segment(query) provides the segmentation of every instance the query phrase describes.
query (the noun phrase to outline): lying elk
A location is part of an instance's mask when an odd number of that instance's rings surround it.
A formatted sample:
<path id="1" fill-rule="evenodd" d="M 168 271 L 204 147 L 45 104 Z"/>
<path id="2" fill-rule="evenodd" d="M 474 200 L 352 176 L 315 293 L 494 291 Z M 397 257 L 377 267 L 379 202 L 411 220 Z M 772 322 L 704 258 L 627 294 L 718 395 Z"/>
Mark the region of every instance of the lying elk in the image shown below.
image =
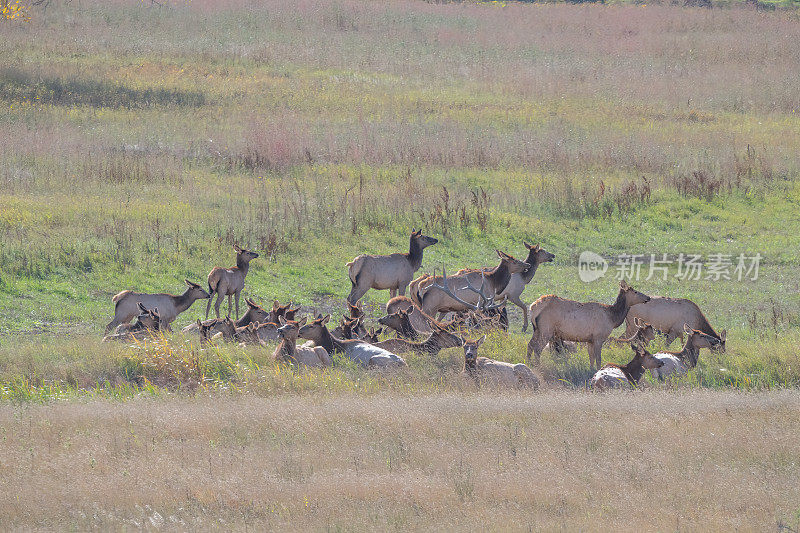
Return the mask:
<path id="1" fill-rule="evenodd" d="M 654 372 L 665 364 L 656 358 L 645 349 L 641 344 L 635 343 L 630 343 L 635 354 L 632 360 L 627 364 L 623 366 L 612 363 L 605 364 L 602 369 L 595 373 L 590 382 L 591 387 L 600 390 L 621 387 L 629 387 L 636 388 L 647 368 Z"/>
<path id="2" fill-rule="evenodd" d="M 523 243 L 528 250 L 528 256 L 524 262 L 529 266 L 521 272 L 516 272 L 512 274 L 509 281 L 504 290 L 498 293 L 498 298 L 506 298 L 512 303 L 521 309 L 523 317 L 523 324 L 522 333 L 526 332 L 528 327 L 528 306 L 521 300 L 521 296 L 527 284 L 531 282 L 539 265 L 543 263 L 554 261 L 555 255 L 546 251 L 538 245 L 532 245 L 523 241 Z M 469 270 L 456 271 L 456 275 L 467 273 Z"/>
<path id="3" fill-rule="evenodd" d="M 303 366 L 314 367 L 326 367 L 331 366 L 332 362 L 328 351 L 323 347 L 319 346 L 313 347 L 297 346 L 296 343 L 300 329 L 306 322 L 306 317 L 299 321 L 287 320 L 281 317 L 280 322 L 281 327 L 277 330 L 280 336 L 280 342 L 273 355 L 277 363 L 289 363 Z"/>
<path id="4" fill-rule="evenodd" d="M 403 295 L 415 272 L 422 266 L 423 252 L 426 247 L 436 244 L 439 240 L 422 234 L 420 230 L 411 233 L 408 253 L 395 253 L 388 255 L 359 255 L 351 262 L 347 263 L 348 273 L 352 286 L 350 293 L 347 299 L 349 303 L 354 304 L 371 288 L 379 290 L 389 289 L 392 297 L 398 294 Z"/>
<path id="5" fill-rule="evenodd" d="M 683 341 L 684 335 L 684 325 L 687 324 L 693 330 L 698 330 L 721 341 L 714 349 L 714 351 L 725 352 L 725 330 L 719 334 L 714 330 L 699 307 L 691 300 L 679 298 L 653 297 L 648 302 L 635 305 L 630 310 L 626 319 L 626 330 L 625 335 L 629 336 L 631 331 L 635 329 L 634 319 L 638 318 L 653 325 L 653 327 L 666 335 L 666 345 L 670 344 L 679 336 Z"/>
<path id="6" fill-rule="evenodd" d="M 278 325 L 274 323 L 268 322 L 257 323 L 252 322 L 245 326 L 241 326 L 237 327 L 233 321 L 228 317 L 224 319 L 211 319 L 201 322 L 198 318 L 196 326 L 200 334 L 201 342 L 205 342 L 220 338 L 226 341 L 237 341 L 241 344 L 259 344 L 263 345 L 270 341 L 279 340 Z"/>
<path id="7" fill-rule="evenodd" d="M 406 310 L 401 309 L 391 314 L 379 318 L 378 323 L 391 329 L 397 332 L 398 336 L 407 339 L 414 341 L 418 340 L 420 335 L 416 328 L 412 324 L 410 316 L 416 312 L 414 308 L 411 308 L 411 314 Z"/>
<path id="8" fill-rule="evenodd" d="M 340 339 L 332 336 L 326 325 L 331 315 L 317 317 L 310 323 L 303 326 L 299 331 L 299 337 L 310 340 L 316 345 L 326 349 L 329 354 L 339 353 L 362 366 L 369 368 L 379 368 L 402 367 L 408 366 L 401 357 L 384 349 L 375 346 L 363 340 L 350 340 Z"/>
<path id="9" fill-rule="evenodd" d="M 452 321 L 449 323 L 443 323 L 424 313 L 421 309 L 411 298 L 404 296 L 396 296 L 388 301 L 386 305 L 386 316 L 391 315 L 400 310 L 407 311 L 412 326 L 415 331 L 420 334 L 428 334 L 441 327 L 452 331 L 454 324 Z"/>
<path id="10" fill-rule="evenodd" d="M 239 319 L 239 300 L 240 294 L 244 287 L 245 279 L 249 269 L 250 260 L 260 257 L 258 253 L 243 249 L 234 243 L 234 249 L 236 253 L 236 266 L 228 269 L 215 266 L 207 276 L 210 298 L 207 305 L 206 318 L 208 318 L 214 294 L 217 293 L 217 299 L 214 305 L 216 315 L 219 319 L 221 301 L 226 295 L 228 299 L 228 316 L 232 314 L 231 296 L 235 296 L 236 318 Z"/>
<path id="11" fill-rule="evenodd" d="M 552 295 L 543 296 L 530 306 L 530 317 L 534 330 L 533 335 L 528 344 L 527 357 L 529 361 L 532 351 L 535 355 L 535 365 L 539 365 L 540 355 L 546 344 L 556 338 L 563 340 L 587 343 L 591 367 L 600 369 L 602 347 L 612 331 L 624 321 L 630 308 L 634 305 L 648 301 L 650 297 L 633 289 L 623 279 L 620 283 L 620 290 L 614 304 L 610 305 L 594 302 L 582 303 Z"/>
<path id="12" fill-rule="evenodd" d="M 248 310 L 240 319 L 235 322 L 235 327 L 242 327 L 251 324 L 258 324 L 266 322 L 277 322 L 277 316 L 273 321 L 271 318 L 274 312 L 274 307 L 272 313 L 268 312 L 254 301 L 246 297 L 245 301 L 248 306 Z M 182 332 L 187 333 L 198 330 L 198 325 L 200 322 L 198 319 L 197 323 L 190 324 L 182 329 Z M 223 319 L 210 319 L 205 322 L 208 322 Z"/>
<path id="13" fill-rule="evenodd" d="M 719 350 L 720 344 L 724 344 L 725 331 L 722 332 L 724 338 L 721 340 L 716 337 L 699 330 L 693 329 L 686 323 L 683 330 L 687 337 L 686 341 L 681 351 L 664 351 L 654 354 L 655 358 L 662 362 L 662 366 L 657 369 L 651 369 L 651 374 L 660 380 L 672 374 L 685 374 L 687 370 L 687 363 L 691 369 L 696 366 L 699 356 L 699 352 L 701 348 L 708 348 L 712 350 Z"/>
<path id="14" fill-rule="evenodd" d="M 460 339 L 464 349 L 465 364 L 463 373 L 471 377 L 479 384 L 484 383 L 519 388 L 537 388 L 539 384 L 538 378 L 529 367 L 524 364 L 515 364 L 494 360 L 484 357 L 478 357 L 478 349 L 485 339 L 485 335 L 477 340 Z"/>
<path id="15" fill-rule="evenodd" d="M 647 323 L 637 317 L 633 319 L 634 332 L 627 338 L 613 338 L 609 337 L 609 341 L 614 343 L 627 344 L 635 343 L 646 347 L 655 339 L 656 335 L 655 329 L 651 324 Z"/>
<path id="16" fill-rule="evenodd" d="M 359 302 L 355 305 L 348 302 L 349 317 L 342 317 L 340 325 L 335 328 L 332 332 L 333 335 L 339 338 L 349 339 L 362 337 L 367 334 L 367 330 L 363 325 L 363 320 L 365 316 L 361 303 Z M 354 331 L 344 332 L 347 327 Z M 351 323 L 348 327 L 347 323 Z"/>
<path id="17" fill-rule="evenodd" d="M 149 309 L 139 301 L 137 307 L 141 313 L 137 315 L 135 324 L 122 324 L 117 326 L 114 333 L 103 338 L 103 342 L 115 340 L 139 340 L 155 332 L 159 331 L 162 324 L 162 320 L 158 308 Z"/>
<path id="18" fill-rule="evenodd" d="M 513 274 L 522 272 L 527 269 L 529 265 L 503 252 L 495 250 L 500 260 L 500 264 L 491 270 L 473 269 L 451 276 L 448 281 L 457 286 L 456 290 L 447 285 L 448 278 L 443 268 L 442 276 L 432 276 L 426 281 L 427 287 L 417 287 L 419 292 L 412 297 L 425 313 L 430 316 L 440 313 L 451 311 L 460 312 L 469 310 L 486 312 L 498 309 L 505 305 L 505 301 L 499 304 L 494 303 L 495 298 L 504 291 Z M 479 281 L 481 285 L 480 290 L 474 287 Z"/>
<path id="19" fill-rule="evenodd" d="M 123 291 L 114 296 L 111 301 L 115 304 L 115 315 L 111 322 L 105 327 L 106 334 L 121 324 L 125 324 L 138 315 L 140 310 L 137 304 L 142 303 L 148 308 L 157 307 L 162 321 L 161 326 L 168 329 L 171 322 L 181 313 L 189 309 L 196 300 L 210 298 L 209 294 L 199 285 L 186 279 L 187 290 L 180 295 L 173 295 L 164 293 L 154 294 L 141 293 L 128 290 Z"/>

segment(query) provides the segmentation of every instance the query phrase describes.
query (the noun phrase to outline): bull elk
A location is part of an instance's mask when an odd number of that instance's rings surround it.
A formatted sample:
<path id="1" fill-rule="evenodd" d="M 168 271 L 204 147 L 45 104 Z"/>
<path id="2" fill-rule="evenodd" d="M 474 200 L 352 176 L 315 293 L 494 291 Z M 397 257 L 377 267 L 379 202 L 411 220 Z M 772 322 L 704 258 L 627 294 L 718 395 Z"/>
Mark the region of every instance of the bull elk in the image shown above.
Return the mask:
<path id="1" fill-rule="evenodd" d="M 435 238 L 424 235 L 418 230 L 411 233 L 408 253 L 395 253 L 387 255 L 359 255 L 351 262 L 347 263 L 348 273 L 352 286 L 350 293 L 347 299 L 349 303 L 354 304 L 371 288 L 379 290 L 389 289 L 392 297 L 398 294 L 403 295 L 415 272 L 421 267 L 424 249 L 439 242 Z"/>
<path id="2" fill-rule="evenodd" d="M 214 294 L 217 293 L 217 299 L 214 305 L 216 317 L 219 318 L 222 299 L 227 295 L 228 303 L 228 316 L 232 314 L 231 296 L 235 296 L 236 318 L 239 319 L 239 302 L 240 294 L 244 287 L 245 279 L 249 269 L 249 262 L 258 257 L 258 253 L 244 249 L 234 243 L 234 249 L 236 253 L 236 266 L 231 268 L 213 267 L 207 278 L 210 296 L 206 311 L 206 318 L 208 318 Z"/>
<path id="3" fill-rule="evenodd" d="M 725 333 L 724 329 L 719 335 L 712 327 L 699 307 L 691 300 L 680 298 L 658 297 L 652 297 L 648 302 L 635 305 L 630 310 L 626 319 L 626 331 L 624 335 L 628 336 L 635 328 L 634 320 L 637 318 L 653 325 L 653 327 L 666 335 L 666 345 L 670 345 L 677 337 L 684 339 L 684 325 L 688 323 L 689 329 L 698 330 L 721 341 L 714 347 L 714 351 L 725 352 Z"/>
<path id="4" fill-rule="evenodd" d="M 563 340 L 587 343 L 591 367 L 595 369 L 600 369 L 602 347 L 612 331 L 624 321 L 630 308 L 634 305 L 649 301 L 650 297 L 633 289 L 623 280 L 615 303 L 611 305 L 594 302 L 582 303 L 552 295 L 543 296 L 530 306 L 530 318 L 534 331 L 531 339 L 528 344 L 527 357 L 529 361 L 532 351 L 535 355 L 535 365 L 539 365 L 540 355 L 546 344 L 556 338 Z"/>
<path id="5" fill-rule="evenodd" d="M 460 339 L 464 349 L 465 363 L 463 373 L 473 378 L 479 385 L 484 383 L 519 388 L 538 388 L 539 380 L 532 370 L 525 364 L 514 364 L 501 361 L 497 361 L 484 357 L 478 357 L 478 349 L 485 339 L 485 335 L 477 340 Z"/>
<path id="6" fill-rule="evenodd" d="M 431 276 L 417 287 L 417 294 L 412 296 L 425 314 L 433 316 L 437 313 L 471 311 L 489 311 L 501 308 L 505 303 L 499 304 L 494 301 L 506 288 L 513 274 L 522 272 L 529 267 L 527 263 L 520 261 L 506 253 L 496 250 L 500 263 L 495 268 L 487 270 L 481 269 L 462 270 L 460 274 L 453 275 L 448 278 L 444 269 L 441 276 Z M 480 289 L 474 288 L 478 283 L 482 284 Z"/>
<path id="7" fill-rule="evenodd" d="M 115 316 L 105 329 L 106 334 L 121 324 L 126 324 L 140 313 L 139 302 L 148 308 L 158 308 L 162 326 L 169 330 L 169 325 L 181 313 L 189 309 L 196 300 L 210 298 L 209 294 L 201 286 L 186 279 L 187 288 L 181 295 L 173 295 L 164 293 L 152 294 L 142 293 L 129 290 L 122 291 L 113 297 L 112 301 L 115 305 Z"/>

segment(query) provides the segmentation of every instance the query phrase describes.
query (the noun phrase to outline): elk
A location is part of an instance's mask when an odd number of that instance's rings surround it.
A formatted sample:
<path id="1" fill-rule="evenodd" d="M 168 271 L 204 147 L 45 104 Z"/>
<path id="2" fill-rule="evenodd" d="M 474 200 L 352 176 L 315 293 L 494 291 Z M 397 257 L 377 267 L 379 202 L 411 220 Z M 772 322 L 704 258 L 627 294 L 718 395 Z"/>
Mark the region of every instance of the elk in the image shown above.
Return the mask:
<path id="1" fill-rule="evenodd" d="M 649 345 L 655 338 L 656 335 L 655 330 L 651 324 L 647 323 L 637 317 L 633 319 L 634 329 L 633 333 L 627 338 L 609 338 L 610 341 L 616 343 L 627 344 L 636 343 L 645 346 Z"/>
<path id="2" fill-rule="evenodd" d="M 237 326 L 228 316 L 224 319 L 210 319 L 203 322 L 197 320 L 196 328 L 200 333 L 202 343 L 217 338 L 221 338 L 227 341 L 238 341 L 242 344 L 259 344 L 263 345 L 270 341 L 279 340 L 278 325 L 274 323 L 268 322 L 257 323 L 252 322 L 245 326 Z"/>
<path id="3" fill-rule="evenodd" d="M 594 302 L 582 303 L 552 295 L 542 296 L 530 306 L 530 319 L 534 329 L 532 337 L 528 344 L 527 357 L 529 362 L 532 351 L 535 355 L 535 365 L 539 366 L 540 356 L 546 344 L 556 338 L 563 340 L 587 343 L 591 367 L 595 369 L 600 369 L 602 347 L 612 331 L 624 321 L 629 309 L 634 305 L 648 301 L 650 297 L 635 290 L 623 280 L 615 303 L 611 305 Z"/>
<path id="4" fill-rule="evenodd" d="M 299 332 L 299 337 L 312 341 L 315 345 L 325 348 L 329 354 L 339 353 L 363 367 L 374 368 L 407 367 L 406 362 L 400 357 L 395 354 L 359 339 L 347 340 L 337 338 L 331 335 L 326 325 L 330 318 L 330 315 L 316 317 L 312 322 L 303 326 Z"/>
<path id="5" fill-rule="evenodd" d="M 392 329 L 397 332 L 398 336 L 409 340 L 416 341 L 419 337 L 419 333 L 413 325 L 410 316 L 417 311 L 411 307 L 411 313 L 405 310 L 400 309 L 393 313 L 382 317 L 378 319 L 378 323 Z"/>
<path id="6" fill-rule="evenodd" d="M 139 340 L 149 335 L 154 332 L 159 331 L 162 324 L 162 320 L 158 308 L 149 309 L 140 302 L 136 305 L 140 312 L 137 316 L 135 324 L 121 324 L 116 327 L 114 333 L 103 338 L 103 342 L 115 340 Z"/>
<path id="7" fill-rule="evenodd" d="M 391 315 L 400 310 L 407 311 L 413 328 L 418 334 L 428 334 L 440 327 L 444 327 L 445 329 L 452 330 L 455 324 L 453 321 L 446 323 L 442 323 L 424 313 L 418 305 L 410 298 L 406 296 L 397 296 L 387 301 L 386 308 L 386 314 Z"/>
<path id="8" fill-rule="evenodd" d="M 234 249 L 236 253 L 236 266 L 232 268 L 214 267 L 209 274 L 207 278 L 210 296 L 206 311 L 206 318 L 208 318 L 214 294 L 218 294 L 214 306 L 217 319 L 220 315 L 219 309 L 223 298 L 227 295 L 228 303 L 228 316 L 232 314 L 231 296 L 235 296 L 236 318 L 239 319 L 239 298 L 245 282 L 245 278 L 248 272 L 250 261 L 260 256 L 258 253 L 243 249 L 234 243 Z"/>
<path id="9" fill-rule="evenodd" d="M 461 274 L 450 276 L 449 281 L 459 287 L 452 289 L 446 285 L 448 280 L 446 273 L 443 268 L 442 276 L 432 276 L 426 281 L 427 287 L 416 286 L 419 292 L 415 295 L 417 303 L 425 314 L 433 316 L 437 313 L 452 311 L 459 312 L 471 310 L 476 311 L 489 311 L 500 308 L 504 304 L 494 304 L 494 299 L 504 291 L 512 275 L 526 270 L 529 265 L 503 252 L 495 250 L 500 260 L 500 264 L 494 268 L 486 270 L 480 269 L 463 270 Z M 480 290 L 474 287 L 479 281 L 481 285 Z"/>
<path id="10" fill-rule="evenodd" d="M 240 319 L 235 322 L 235 327 L 242 327 L 252 323 L 257 324 L 267 322 L 272 315 L 252 300 L 246 297 L 245 301 L 248 306 L 248 310 Z M 183 328 L 181 332 L 188 333 L 197 330 L 200 322 L 198 319 L 198 322 L 189 325 Z M 222 319 L 209 319 L 212 321 Z M 277 318 L 275 318 L 275 322 L 277 322 Z"/>
<path id="11" fill-rule="evenodd" d="M 197 319 L 195 327 L 199 333 L 202 344 L 221 337 L 226 340 L 231 340 L 235 338 L 236 334 L 236 328 L 235 323 L 228 317 L 223 318 L 215 318 L 204 321 Z"/>
<path id="12" fill-rule="evenodd" d="M 666 377 L 673 374 L 681 375 L 686 373 L 688 364 L 690 369 L 696 366 L 699 356 L 699 352 L 701 348 L 708 348 L 712 350 L 718 349 L 719 345 L 724 343 L 725 331 L 722 332 L 723 340 L 699 330 L 693 329 L 687 324 L 685 324 L 683 330 L 687 337 L 686 341 L 681 351 L 664 351 L 654 354 L 655 358 L 662 362 L 662 366 L 656 369 L 651 369 L 651 374 L 660 380 L 662 380 Z"/>
<path id="13" fill-rule="evenodd" d="M 394 353 L 404 353 L 413 352 L 420 355 L 429 355 L 434 356 L 444 349 L 454 347 L 458 347 L 462 345 L 462 340 L 458 335 L 448 332 L 443 329 L 439 329 L 432 332 L 426 340 L 421 342 L 412 342 L 398 338 L 372 343 L 373 345 L 384 349 Z"/>
<path id="14" fill-rule="evenodd" d="M 665 364 L 656 358 L 651 354 L 641 345 L 637 343 L 630 343 L 635 354 L 632 360 L 627 364 L 623 366 L 612 363 L 605 364 L 602 369 L 595 373 L 590 382 L 591 387 L 600 390 L 618 387 L 629 387 L 636 388 L 647 368 L 654 372 Z"/>
<path id="15" fill-rule="evenodd" d="M 437 239 L 424 235 L 418 230 L 411 233 L 408 253 L 395 253 L 387 255 L 359 255 L 351 262 L 347 263 L 348 273 L 352 286 L 350 293 L 347 299 L 349 303 L 354 304 L 371 288 L 379 290 L 389 289 L 392 298 L 398 294 L 403 295 L 415 272 L 422 266 L 424 248 L 438 243 Z"/>
<path id="16" fill-rule="evenodd" d="M 494 360 L 484 357 L 478 357 L 479 346 L 485 341 L 486 335 L 477 340 L 460 339 L 464 351 L 465 363 L 463 373 L 471 377 L 479 384 L 484 383 L 519 388 L 538 388 L 539 380 L 530 368 L 524 364 L 515 364 Z"/>
<path id="17" fill-rule="evenodd" d="M 652 297 L 649 302 L 635 305 L 630 310 L 626 320 L 626 337 L 635 328 L 634 319 L 638 318 L 652 324 L 654 328 L 666 334 L 666 345 L 670 345 L 679 336 L 683 342 L 684 336 L 684 324 L 688 324 L 691 329 L 699 330 L 720 340 L 714 351 L 725 352 L 725 330 L 721 331 L 719 335 L 712 327 L 699 307 L 691 300 L 680 298 L 658 297 Z"/>
<path id="18" fill-rule="evenodd" d="M 367 330 L 363 325 L 363 319 L 365 316 L 361 303 L 359 302 L 355 305 L 348 302 L 349 317 L 342 316 L 340 325 L 335 328 L 332 332 L 333 335 L 339 338 L 349 339 L 358 337 L 362 337 L 367 334 Z M 344 332 L 349 327 L 352 331 Z M 351 321 L 352 325 L 348 325 Z"/>
<path id="19" fill-rule="evenodd" d="M 188 309 L 196 300 L 210 298 L 209 294 L 197 284 L 185 279 L 187 289 L 181 295 L 174 295 L 163 293 L 149 294 L 125 290 L 112 297 L 112 301 L 115 305 L 115 315 L 111 322 L 107 324 L 105 330 L 106 334 L 121 324 L 127 323 L 136 316 L 140 314 L 139 303 L 143 304 L 148 308 L 158 307 L 161 320 L 161 326 L 169 330 L 169 324 L 181 313 Z"/>
<path id="20" fill-rule="evenodd" d="M 273 355 L 276 361 L 280 364 L 296 364 L 301 366 L 316 367 L 324 367 L 331 366 L 332 362 L 328 351 L 323 347 L 319 346 L 313 347 L 297 346 L 296 343 L 300 329 L 306 322 L 306 317 L 299 321 L 287 320 L 281 317 L 279 319 L 281 327 L 277 330 L 280 337 L 280 342 Z"/>
<path id="21" fill-rule="evenodd" d="M 523 318 L 523 324 L 522 333 L 526 332 L 528 327 L 528 307 L 521 299 L 521 295 L 527 284 L 531 282 L 539 265 L 543 263 L 554 261 L 555 255 L 546 251 L 538 245 L 532 245 L 523 241 L 524 246 L 528 249 L 528 256 L 524 262 L 530 265 L 523 271 L 512 274 L 510 279 L 504 290 L 497 294 L 498 298 L 506 298 L 522 310 Z M 455 273 L 458 275 L 467 272 L 467 270 L 462 270 Z"/>

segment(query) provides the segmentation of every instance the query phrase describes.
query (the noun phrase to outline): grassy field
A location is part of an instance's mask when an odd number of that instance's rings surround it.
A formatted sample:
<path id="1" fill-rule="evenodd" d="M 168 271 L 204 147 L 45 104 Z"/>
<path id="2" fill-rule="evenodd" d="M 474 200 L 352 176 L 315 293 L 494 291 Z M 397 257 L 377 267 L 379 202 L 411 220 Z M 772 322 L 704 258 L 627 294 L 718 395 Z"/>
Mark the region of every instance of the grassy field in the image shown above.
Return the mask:
<path id="1" fill-rule="evenodd" d="M 322 1 L 55 2 L 26 23 L 0 23 L 0 439 L 0 525 L 6 529 L 119 528 L 466 529 L 479 521 L 485 528 L 552 529 L 798 529 L 796 418 L 800 365 L 800 23 L 797 10 L 758 11 L 735 3 L 715 10 L 660 5 L 600 5 Z M 524 257 L 523 239 L 556 254 L 555 262 L 541 267 L 522 297 L 528 304 L 543 294 L 611 303 L 617 291 L 615 258 L 623 254 L 761 255 L 758 279 L 681 279 L 674 264 L 666 278 L 628 280 L 647 294 L 692 298 L 717 330 L 729 330 L 726 354 L 701 353 L 699 366 L 677 383 L 645 383 L 646 392 L 606 396 L 583 393 L 590 371 L 584 350 L 563 360 L 545 353 L 540 374 L 548 381 L 539 394 L 477 391 L 461 378 L 462 350 L 445 350 L 435 358 L 410 358 L 409 369 L 392 376 L 369 374 L 341 360 L 330 371 L 299 373 L 275 367 L 269 348 L 201 347 L 179 335 L 137 347 L 99 342 L 112 311 L 111 296 L 124 289 L 181 292 L 184 278 L 202 283 L 214 265 L 233 265 L 233 242 L 260 252 L 248 275 L 245 295 L 267 304 L 276 299 L 340 315 L 350 286 L 344 264 L 358 254 L 405 250 L 412 227 L 441 240 L 426 251 L 423 271 L 495 264 L 494 248 Z M 521 315 L 512 308 L 510 333 L 491 333 L 481 355 L 522 363 L 530 334 L 520 334 Z M 586 284 L 578 277 L 578 256 L 588 249 L 612 261 L 606 276 Z M 370 319 L 378 318 L 389 294 L 371 291 L 364 297 Z M 608 347 L 603 360 L 627 362 L 630 348 Z M 202 302 L 177 319 L 178 328 L 203 316 Z M 52 473 L 76 473 L 76 484 L 55 484 Z"/>

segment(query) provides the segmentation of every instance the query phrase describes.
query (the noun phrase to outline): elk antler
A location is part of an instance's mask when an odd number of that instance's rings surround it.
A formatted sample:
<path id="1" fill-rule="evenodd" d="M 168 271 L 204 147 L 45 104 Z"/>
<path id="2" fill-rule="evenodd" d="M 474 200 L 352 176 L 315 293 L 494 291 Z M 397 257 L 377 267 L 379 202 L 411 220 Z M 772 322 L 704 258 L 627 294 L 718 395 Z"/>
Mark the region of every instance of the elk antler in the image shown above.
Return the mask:
<path id="1" fill-rule="evenodd" d="M 475 304 L 466 301 L 455 294 L 449 287 L 445 268 L 443 264 L 442 269 L 442 283 L 438 284 L 434 281 L 431 286 L 439 289 L 456 301 L 469 308 L 475 311 L 485 312 L 494 310 L 505 305 L 505 297 L 500 302 L 494 303 L 494 296 L 488 297 L 484 294 L 485 286 L 485 274 L 482 272 L 482 281 L 481 288 L 476 290 L 467 279 L 467 286 L 455 290 L 470 290 L 478 294 L 480 299 L 480 304 Z"/>

